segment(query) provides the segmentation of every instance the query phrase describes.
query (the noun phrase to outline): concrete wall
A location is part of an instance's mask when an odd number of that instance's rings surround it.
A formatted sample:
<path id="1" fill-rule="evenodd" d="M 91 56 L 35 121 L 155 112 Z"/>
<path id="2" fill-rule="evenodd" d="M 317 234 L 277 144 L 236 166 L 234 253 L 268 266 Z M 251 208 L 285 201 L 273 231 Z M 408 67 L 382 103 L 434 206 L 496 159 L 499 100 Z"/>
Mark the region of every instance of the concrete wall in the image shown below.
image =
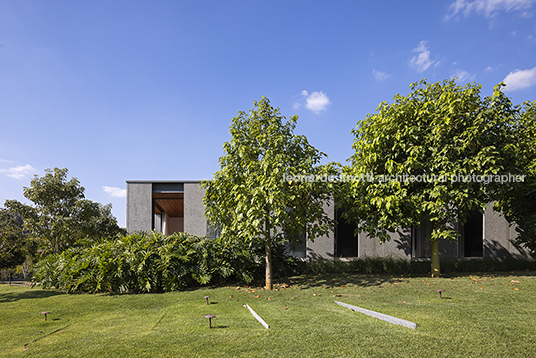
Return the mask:
<path id="1" fill-rule="evenodd" d="M 399 257 L 409 259 L 411 258 L 412 251 L 411 230 L 402 230 L 396 233 L 388 233 L 391 239 L 388 241 L 380 244 L 379 239 L 377 238 L 371 237 L 366 233 L 360 233 L 358 237 L 358 255 L 360 258 L 373 256 L 388 257 Z"/>
<path id="2" fill-rule="evenodd" d="M 531 259 L 528 249 L 514 243 L 517 233 L 514 226 L 510 226 L 503 215 L 493 210 L 493 204 L 489 204 L 484 212 L 483 225 L 483 258 L 504 258 L 510 256 L 520 258 Z M 358 252 L 358 256 L 361 257 L 373 256 L 386 257 L 392 256 L 412 259 L 412 241 L 411 232 L 409 229 L 390 234 L 391 240 L 380 245 L 378 238 L 371 238 L 365 233 L 359 233 Z M 458 243 L 446 240 L 440 240 L 440 256 L 442 260 L 456 260 L 459 256 Z"/>
<path id="3" fill-rule="evenodd" d="M 335 236 L 333 231 L 326 236 L 316 238 L 313 242 L 309 240 L 307 241 L 306 246 L 307 257 L 309 260 L 322 259 L 333 259 L 335 256 Z M 327 213 L 329 218 L 333 220 L 335 217 L 335 204 L 332 198 L 330 201 L 324 204 L 323 209 Z"/>
<path id="4" fill-rule="evenodd" d="M 485 258 L 501 258 L 509 256 L 520 258 L 530 258 L 529 251 L 515 243 L 516 232 L 515 227 L 511 227 L 503 216 L 492 209 L 492 203 L 486 209 L 483 222 L 484 248 L 483 254 Z M 131 233 L 137 231 L 152 231 L 152 182 L 127 182 L 127 231 Z M 184 232 L 199 236 L 205 236 L 207 232 L 207 225 L 203 200 L 205 193 L 198 182 L 184 182 L 184 218 L 173 222 L 167 222 L 166 225 L 175 229 L 183 228 Z M 413 258 L 411 229 L 390 233 L 391 240 L 380 245 L 378 238 L 371 238 L 365 233 L 360 233 L 358 237 L 358 257 L 369 257 L 373 256 L 386 257 L 398 257 L 409 259 Z M 335 233 L 331 231 L 328 235 L 316 238 L 314 242 L 307 241 L 306 246 L 307 258 L 311 260 L 318 259 L 334 259 L 336 254 L 335 249 Z M 458 250 L 457 243 L 441 240 L 440 245 L 440 254 L 442 259 L 452 260 L 458 258 Z M 335 202 L 331 200 L 324 205 L 324 209 L 331 219 L 335 218 Z"/>
<path id="5" fill-rule="evenodd" d="M 132 233 L 136 231 L 152 231 L 152 185 L 149 181 L 148 183 L 127 183 L 127 232 Z"/>
<path id="6" fill-rule="evenodd" d="M 493 210 L 493 204 L 489 204 L 486 209 L 484 215 L 484 252 L 483 254 L 485 258 L 503 258 L 508 256 L 512 256 L 516 258 L 523 258 L 527 259 L 531 257 L 528 250 L 526 248 L 515 243 L 515 239 L 518 235 L 515 229 L 515 225 L 510 226 L 508 222 L 501 213 Z"/>
<path id="7" fill-rule="evenodd" d="M 205 214 L 205 208 L 203 204 L 203 198 L 206 192 L 200 187 L 200 183 L 184 183 L 184 232 L 198 236 L 206 236 L 207 232 L 207 224 Z"/>

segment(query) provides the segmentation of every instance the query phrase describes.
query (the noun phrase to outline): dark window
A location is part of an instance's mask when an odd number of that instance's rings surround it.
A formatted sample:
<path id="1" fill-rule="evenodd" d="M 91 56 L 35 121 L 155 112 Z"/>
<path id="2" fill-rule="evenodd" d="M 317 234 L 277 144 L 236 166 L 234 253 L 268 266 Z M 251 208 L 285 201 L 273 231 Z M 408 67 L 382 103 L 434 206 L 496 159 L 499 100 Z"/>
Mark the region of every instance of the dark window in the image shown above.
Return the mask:
<path id="1" fill-rule="evenodd" d="M 483 257 L 483 214 L 478 211 L 471 211 L 468 216 L 466 223 L 462 227 L 462 233 L 460 249 L 460 257 Z"/>
<path id="2" fill-rule="evenodd" d="M 182 183 L 153 183 L 152 186 L 152 191 L 158 193 L 175 193 L 184 192 L 184 184 Z"/>
<path id="3" fill-rule="evenodd" d="M 344 208 L 338 208 L 336 211 L 336 221 L 337 221 L 335 233 L 336 245 L 336 257 L 358 257 L 358 237 L 356 233 L 357 226 L 355 222 L 348 222 L 341 216 L 344 212 Z"/>
<path id="4" fill-rule="evenodd" d="M 432 226 L 430 220 L 424 220 L 420 226 L 412 228 L 413 255 L 414 258 L 431 258 L 431 242 Z"/>

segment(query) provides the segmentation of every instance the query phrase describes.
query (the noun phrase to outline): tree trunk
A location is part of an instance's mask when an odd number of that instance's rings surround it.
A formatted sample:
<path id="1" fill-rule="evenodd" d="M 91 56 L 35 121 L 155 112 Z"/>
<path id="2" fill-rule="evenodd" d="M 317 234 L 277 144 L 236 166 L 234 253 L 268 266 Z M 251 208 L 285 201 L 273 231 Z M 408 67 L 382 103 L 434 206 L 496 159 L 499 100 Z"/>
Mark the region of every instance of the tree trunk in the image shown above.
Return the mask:
<path id="1" fill-rule="evenodd" d="M 271 241 L 271 237 L 269 217 L 270 211 L 267 207 L 266 211 L 265 228 L 265 240 L 266 262 L 266 268 L 265 281 L 266 279 L 265 288 L 267 290 L 273 290 L 272 271 L 272 260 Z"/>
<path id="2" fill-rule="evenodd" d="M 440 269 L 439 248 L 439 239 L 434 239 L 436 240 L 431 240 L 431 271 L 432 277 L 439 277 L 440 275 Z"/>
<path id="3" fill-rule="evenodd" d="M 266 282 L 265 289 L 268 290 L 272 290 L 273 288 L 272 275 L 272 254 L 269 239 L 268 241 L 267 239 L 265 249 L 266 247 Z"/>

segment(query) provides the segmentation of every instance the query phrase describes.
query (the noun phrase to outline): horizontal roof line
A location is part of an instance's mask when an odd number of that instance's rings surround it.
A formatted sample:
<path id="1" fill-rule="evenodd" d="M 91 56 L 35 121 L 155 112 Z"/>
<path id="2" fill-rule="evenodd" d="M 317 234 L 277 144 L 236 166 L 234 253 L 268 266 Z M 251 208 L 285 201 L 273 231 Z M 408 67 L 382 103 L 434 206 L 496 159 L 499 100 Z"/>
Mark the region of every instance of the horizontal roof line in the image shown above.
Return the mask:
<path id="1" fill-rule="evenodd" d="M 202 179 L 200 180 L 126 180 L 126 183 L 199 183 L 206 179 Z"/>

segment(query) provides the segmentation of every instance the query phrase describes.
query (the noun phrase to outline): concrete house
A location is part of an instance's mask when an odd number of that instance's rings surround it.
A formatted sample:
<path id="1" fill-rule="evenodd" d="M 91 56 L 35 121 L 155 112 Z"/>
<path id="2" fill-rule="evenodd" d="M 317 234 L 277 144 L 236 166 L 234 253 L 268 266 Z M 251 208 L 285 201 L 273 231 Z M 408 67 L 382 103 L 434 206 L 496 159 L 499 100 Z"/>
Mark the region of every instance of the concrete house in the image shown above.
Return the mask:
<path id="1" fill-rule="evenodd" d="M 205 209 L 203 203 L 204 192 L 200 185 L 200 181 L 156 181 L 128 180 L 127 185 L 127 232 L 156 230 L 168 235 L 174 232 L 184 232 L 199 236 L 211 236 L 211 228 L 205 217 Z M 413 260 L 429 260 L 431 248 L 429 237 L 431 230 L 430 224 L 424 223 L 419 227 L 410 228 L 391 234 L 391 241 L 382 244 L 375 238 L 370 238 L 364 232 L 354 236 L 355 224 L 349 224 L 340 219 L 342 213 L 332 202 L 323 208 L 332 219 L 337 219 L 338 223 L 334 231 L 327 236 L 316 238 L 314 242 L 308 241 L 296 246 L 291 252 L 294 256 L 312 259 L 354 258 L 375 256 L 390 257 L 400 257 Z M 460 235 L 457 242 L 440 241 L 440 251 L 442 259 L 504 258 L 510 256 L 527 259 L 531 257 L 527 249 L 515 243 L 516 232 L 501 214 L 493 210 L 490 203 L 483 214 L 476 212 L 471 213 L 465 225 L 453 224 Z"/>

